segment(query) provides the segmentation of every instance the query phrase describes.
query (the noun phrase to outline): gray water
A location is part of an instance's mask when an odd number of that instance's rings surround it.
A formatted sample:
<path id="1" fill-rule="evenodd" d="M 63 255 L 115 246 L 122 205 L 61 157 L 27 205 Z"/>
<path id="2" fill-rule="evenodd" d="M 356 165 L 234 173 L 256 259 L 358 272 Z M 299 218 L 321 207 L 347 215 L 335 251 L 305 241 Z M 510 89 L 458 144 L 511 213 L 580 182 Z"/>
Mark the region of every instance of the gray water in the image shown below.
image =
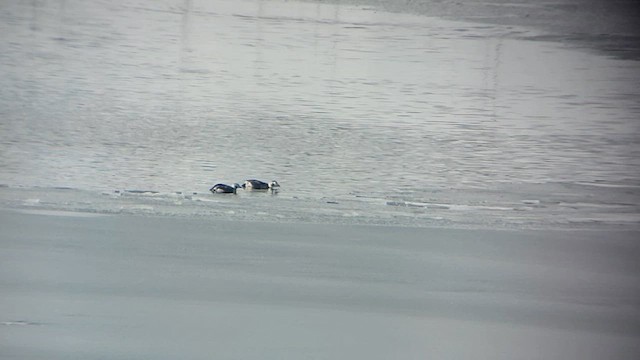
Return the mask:
<path id="1" fill-rule="evenodd" d="M 183 213 L 273 216 L 308 220 L 320 213 L 340 219 L 367 218 L 367 222 L 434 222 L 526 225 L 579 224 L 637 224 L 640 219 L 639 63 L 579 50 L 561 43 L 523 40 L 543 36 L 538 29 L 484 23 L 456 22 L 427 16 L 385 12 L 372 7 L 273 1 L 139 1 L 116 4 L 100 1 L 0 2 L 0 181 L 3 206 L 44 206 L 54 209 L 116 212 L 137 210 L 167 214 Z M 276 179 L 283 185 L 278 197 L 259 196 L 213 197 L 206 189 L 218 182 L 231 183 L 251 178 Z"/>

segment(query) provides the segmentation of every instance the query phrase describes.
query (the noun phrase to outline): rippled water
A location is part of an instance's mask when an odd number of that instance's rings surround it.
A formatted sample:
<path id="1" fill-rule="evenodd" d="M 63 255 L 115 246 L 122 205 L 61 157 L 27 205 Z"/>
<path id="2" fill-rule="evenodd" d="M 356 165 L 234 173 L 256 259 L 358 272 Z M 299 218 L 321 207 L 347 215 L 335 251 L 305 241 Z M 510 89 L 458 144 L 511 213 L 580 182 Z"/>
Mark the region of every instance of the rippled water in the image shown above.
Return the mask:
<path id="1" fill-rule="evenodd" d="M 438 206 L 473 206 L 472 217 L 481 207 L 540 211 L 523 217 L 549 219 L 577 207 L 597 222 L 606 222 L 601 215 L 612 212 L 624 214 L 624 223 L 639 220 L 640 118 L 640 64 L 573 50 L 558 43 L 518 40 L 536 33 L 516 27 L 446 21 L 429 17 L 387 13 L 370 8 L 277 1 L 185 1 L 133 1 L 125 5 L 99 1 L 1 2 L 0 21 L 0 183 L 12 188 L 61 187 L 100 192 L 139 188 L 164 193 L 205 193 L 214 182 L 237 182 L 247 178 L 277 179 L 283 186 L 279 196 L 283 201 L 310 200 L 302 207 L 313 213 L 315 201 L 348 202 L 342 211 L 370 212 L 370 200 L 381 206 L 377 214 L 413 206 L 410 217 L 426 213 L 432 218 L 451 218 L 450 212 L 433 215 Z M 276 209 L 294 211 L 297 203 L 287 203 Z M 247 202 L 245 210 L 259 205 Z"/>

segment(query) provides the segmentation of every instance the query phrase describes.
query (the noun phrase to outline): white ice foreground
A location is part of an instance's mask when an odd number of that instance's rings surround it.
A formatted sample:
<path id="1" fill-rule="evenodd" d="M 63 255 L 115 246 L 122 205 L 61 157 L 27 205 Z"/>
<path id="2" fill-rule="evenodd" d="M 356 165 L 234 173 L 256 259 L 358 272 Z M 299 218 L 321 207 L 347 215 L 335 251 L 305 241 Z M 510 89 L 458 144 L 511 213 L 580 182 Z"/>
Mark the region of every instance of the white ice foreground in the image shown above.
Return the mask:
<path id="1" fill-rule="evenodd" d="M 640 353 L 639 256 L 638 232 L 562 231 L 501 231 L 416 228 L 377 226 L 291 224 L 132 216 L 89 217 L 0 211 L 0 340 L 1 359 L 521 359 L 637 359 Z"/>

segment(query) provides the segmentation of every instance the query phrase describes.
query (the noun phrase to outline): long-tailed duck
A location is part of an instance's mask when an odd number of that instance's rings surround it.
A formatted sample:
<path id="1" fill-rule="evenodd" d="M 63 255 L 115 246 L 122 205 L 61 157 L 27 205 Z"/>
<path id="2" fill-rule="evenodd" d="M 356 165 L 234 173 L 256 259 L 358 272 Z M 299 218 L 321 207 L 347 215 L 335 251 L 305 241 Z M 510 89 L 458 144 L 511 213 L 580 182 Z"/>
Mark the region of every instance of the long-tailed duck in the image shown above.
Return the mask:
<path id="1" fill-rule="evenodd" d="M 219 183 L 210 188 L 211 193 L 236 193 L 236 189 L 241 187 L 240 186 L 240 185 L 236 183 L 237 184 L 233 184 L 233 186 L 228 185 Z"/>
<path id="2" fill-rule="evenodd" d="M 280 187 L 280 186 L 277 181 L 274 180 L 269 183 L 268 183 L 253 179 L 249 179 L 251 180 L 246 180 L 242 186 L 242 188 L 246 189 L 247 190 L 269 190 L 267 189 L 275 190 L 275 189 Z"/>

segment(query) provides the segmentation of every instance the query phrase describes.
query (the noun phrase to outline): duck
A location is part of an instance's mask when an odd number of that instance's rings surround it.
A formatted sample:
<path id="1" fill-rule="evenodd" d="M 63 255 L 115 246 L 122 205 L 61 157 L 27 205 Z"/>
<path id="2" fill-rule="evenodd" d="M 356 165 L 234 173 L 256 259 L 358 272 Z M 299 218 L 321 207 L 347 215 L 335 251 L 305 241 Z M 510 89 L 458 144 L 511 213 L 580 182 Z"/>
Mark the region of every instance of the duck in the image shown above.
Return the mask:
<path id="1" fill-rule="evenodd" d="M 210 188 L 211 193 L 236 193 L 236 189 L 240 188 L 240 185 L 236 183 L 232 186 L 225 184 L 219 183 Z"/>
<path id="2" fill-rule="evenodd" d="M 274 180 L 269 183 L 264 182 L 259 180 L 251 179 L 245 181 L 241 188 L 243 188 L 247 190 L 269 190 L 267 189 L 275 190 L 275 189 L 280 187 L 280 186 L 277 181 Z"/>

